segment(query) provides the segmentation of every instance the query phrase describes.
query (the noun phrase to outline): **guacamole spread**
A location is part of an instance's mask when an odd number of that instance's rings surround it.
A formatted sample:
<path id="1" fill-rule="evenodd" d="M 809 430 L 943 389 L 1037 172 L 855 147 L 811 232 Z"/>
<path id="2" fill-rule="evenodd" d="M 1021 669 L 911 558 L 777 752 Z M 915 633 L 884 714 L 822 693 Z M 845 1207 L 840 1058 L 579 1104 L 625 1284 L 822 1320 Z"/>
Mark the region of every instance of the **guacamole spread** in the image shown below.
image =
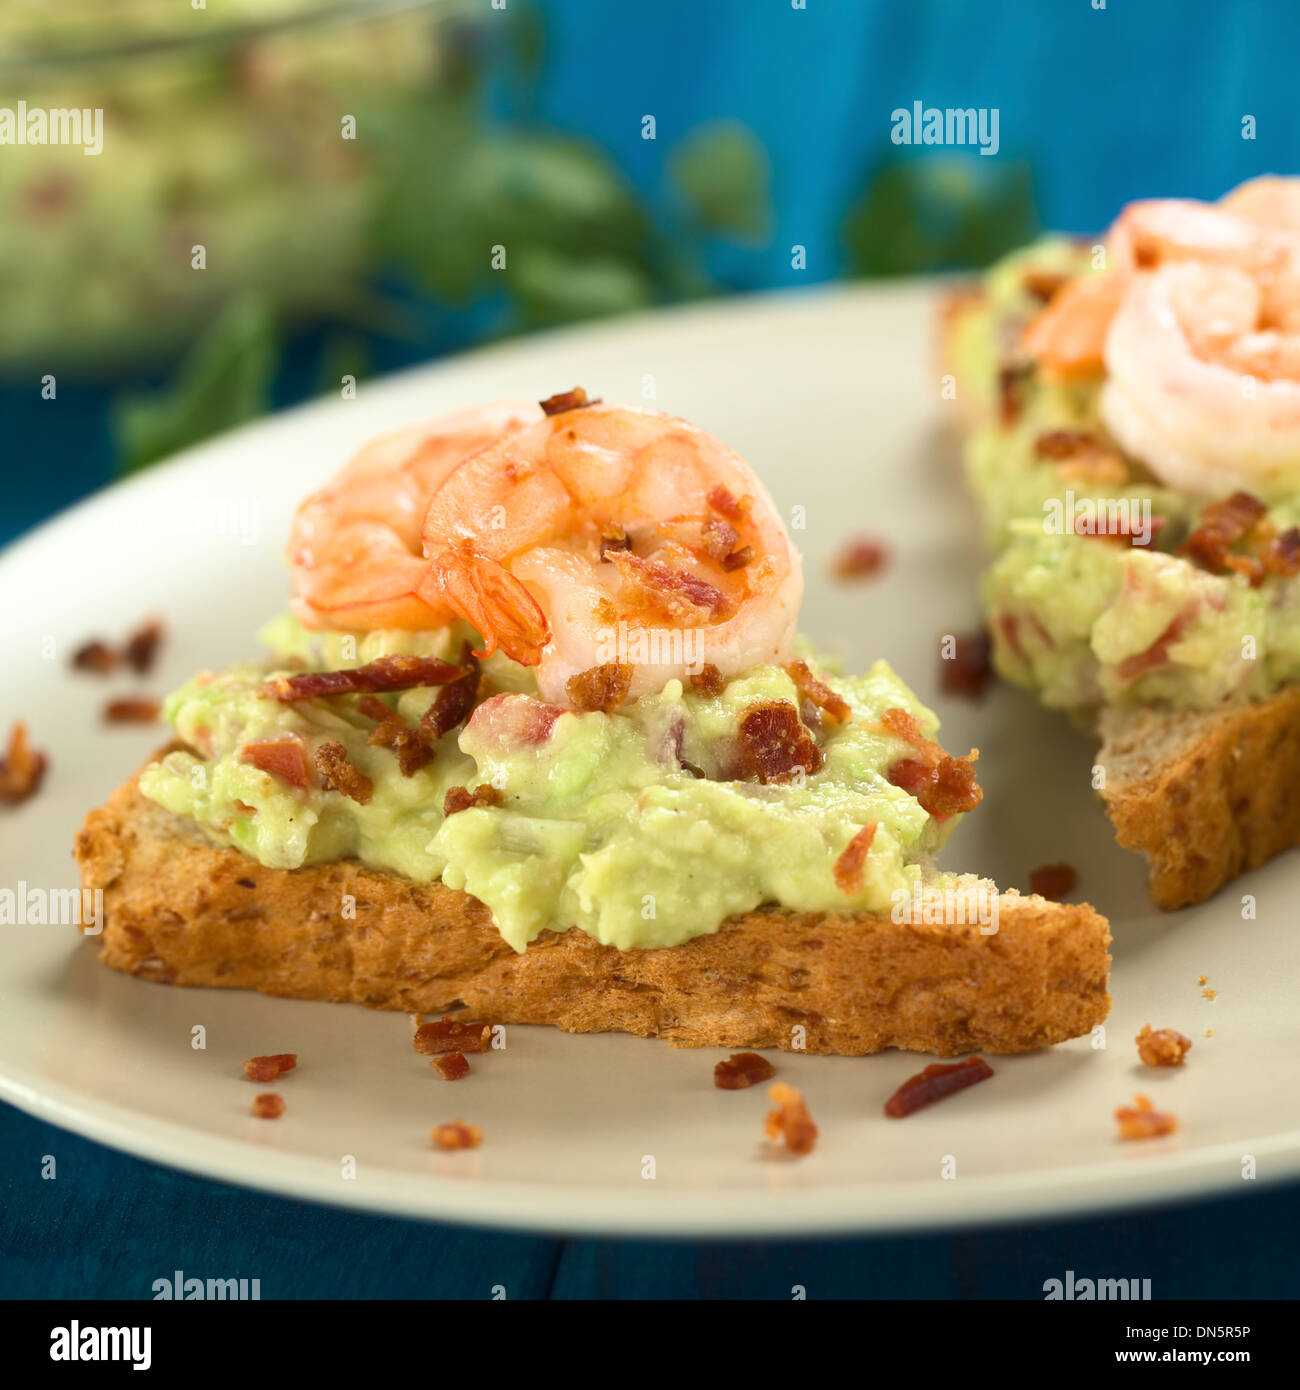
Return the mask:
<path id="1" fill-rule="evenodd" d="M 1209 564 L 1190 541 L 1206 519 L 1206 501 L 1163 486 L 1108 436 L 1098 413 L 1101 380 L 1058 382 L 1036 371 L 1020 347 L 1021 336 L 1061 278 L 1094 273 L 1090 248 L 1062 238 L 1047 238 L 998 262 L 985 276 L 980 301 L 955 318 L 949 349 L 959 389 L 979 398 L 981 422 L 967 441 L 964 466 L 996 558 L 982 585 L 996 668 L 1005 678 L 1033 690 L 1046 705 L 1067 708 L 1134 702 L 1200 710 L 1267 696 L 1300 676 L 1300 583 L 1287 563 L 1249 574 L 1249 564 Z M 1298 513 L 1294 501 L 1271 498 L 1239 541 L 1257 559 L 1295 527 Z"/>
<path id="2" fill-rule="evenodd" d="M 485 902 L 505 940 L 519 952 L 543 930 L 576 927 L 618 948 L 671 946 L 716 929 L 727 916 L 773 903 L 804 911 L 886 911 L 921 878 L 922 865 L 946 838 L 958 815 L 933 814 L 889 774 L 912 767 L 938 723 L 882 660 L 861 677 L 843 678 L 813 667 L 823 689 L 847 705 L 835 720 L 820 718 L 786 667 L 764 666 L 729 681 L 678 682 L 610 712 L 565 710 L 538 700 L 528 670 L 497 654 L 483 663 L 477 703 L 469 719 L 442 735 L 425 764 L 404 773 L 392 748 L 375 741 L 377 698 L 412 728 L 439 695 L 436 687 L 283 701 L 267 695 L 267 681 L 280 674 L 354 668 L 388 655 L 439 655 L 455 662 L 467 633 L 311 633 L 289 618 L 266 629 L 275 660 L 200 675 L 169 697 L 164 712 L 186 750 L 170 752 L 140 778 L 143 794 L 270 867 L 289 869 L 348 857 L 425 882 L 438 879 Z M 777 777 L 738 776 L 735 749 L 747 712 L 777 706 L 797 722 L 810 765 Z M 311 768 L 322 745 L 338 745 L 371 788 L 362 800 L 311 775 L 303 786 L 264 765 L 256 745 L 300 743 Z M 851 873 L 840 872 L 847 847 L 873 825 Z"/>

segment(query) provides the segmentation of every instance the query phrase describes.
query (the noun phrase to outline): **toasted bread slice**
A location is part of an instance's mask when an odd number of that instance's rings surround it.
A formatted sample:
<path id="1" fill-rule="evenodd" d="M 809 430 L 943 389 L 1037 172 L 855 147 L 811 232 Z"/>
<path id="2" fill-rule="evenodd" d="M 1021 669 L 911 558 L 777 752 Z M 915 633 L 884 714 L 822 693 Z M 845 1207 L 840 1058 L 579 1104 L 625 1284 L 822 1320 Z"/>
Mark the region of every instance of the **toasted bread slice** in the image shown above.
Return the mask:
<path id="1" fill-rule="evenodd" d="M 1149 896 L 1161 908 L 1173 909 L 1204 900 L 1244 870 L 1256 867 L 1281 851 L 1300 843 L 1300 686 L 1291 686 L 1266 700 L 1212 712 L 1111 707 L 1100 712 L 1100 763 L 1107 775 L 1102 795 L 1120 845 L 1143 852 L 1149 862 Z"/>
<path id="2" fill-rule="evenodd" d="M 502 940 L 479 900 L 438 883 L 422 884 L 350 861 L 288 871 L 269 869 L 240 852 L 212 844 L 199 828 L 145 799 L 133 778 L 88 817 L 75 845 L 85 887 L 105 893 L 101 960 L 132 975 L 169 984 L 245 988 L 295 998 L 355 1002 L 386 1009 L 433 1013 L 460 1004 L 492 1022 L 553 1025 L 570 1032 L 618 1031 L 665 1038 L 680 1046 L 766 1047 L 857 1056 L 895 1047 L 952 1056 L 972 1051 L 1019 1053 L 1084 1034 L 1108 1015 L 1109 927 L 1093 909 L 1009 893 L 999 897 L 998 931 L 982 935 L 978 923 L 942 926 L 768 908 L 728 919 L 717 932 L 672 948 L 620 951 L 576 930 L 544 933 L 520 956 Z"/>

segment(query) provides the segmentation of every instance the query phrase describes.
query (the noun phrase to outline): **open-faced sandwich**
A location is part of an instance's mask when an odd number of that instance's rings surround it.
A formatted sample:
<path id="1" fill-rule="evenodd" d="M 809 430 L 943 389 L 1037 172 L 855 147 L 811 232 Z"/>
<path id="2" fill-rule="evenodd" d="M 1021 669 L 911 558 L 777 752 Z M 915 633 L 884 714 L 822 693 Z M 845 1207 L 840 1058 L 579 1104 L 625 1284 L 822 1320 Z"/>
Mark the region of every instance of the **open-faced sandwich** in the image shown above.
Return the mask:
<path id="1" fill-rule="evenodd" d="M 289 544 L 293 611 L 265 629 L 271 660 L 198 675 L 166 702 L 176 740 L 89 817 L 76 845 L 86 887 L 104 890 L 103 961 L 145 979 L 430 1012 L 460 1004 L 492 1020 L 664 1037 L 683 1045 L 764 1046 L 858 1055 L 893 1046 L 941 1053 L 1024 1051 L 1084 1033 L 1107 1016 L 1108 925 L 1096 912 L 936 872 L 929 858 L 980 799 L 973 757 L 951 757 L 934 740 L 937 722 L 882 660 L 861 676 L 833 675 L 796 641 L 802 566 L 774 502 L 745 462 L 711 435 L 654 410 L 605 405 L 576 390 L 534 406 L 497 402 L 375 441 L 298 511 Z"/>
<path id="2" fill-rule="evenodd" d="M 955 296 L 944 317 L 945 358 L 969 432 L 966 467 L 997 555 L 983 586 L 994 664 L 1004 677 L 1096 725 L 1102 742 L 1095 779 L 1122 845 L 1146 853 L 1153 901 L 1168 909 L 1200 901 L 1240 872 L 1300 841 L 1300 333 L 1300 180 L 1262 177 L 1209 204 L 1178 199 L 1129 204 L 1101 244 L 1049 238 L 1007 258 L 988 273 L 977 293 Z"/>

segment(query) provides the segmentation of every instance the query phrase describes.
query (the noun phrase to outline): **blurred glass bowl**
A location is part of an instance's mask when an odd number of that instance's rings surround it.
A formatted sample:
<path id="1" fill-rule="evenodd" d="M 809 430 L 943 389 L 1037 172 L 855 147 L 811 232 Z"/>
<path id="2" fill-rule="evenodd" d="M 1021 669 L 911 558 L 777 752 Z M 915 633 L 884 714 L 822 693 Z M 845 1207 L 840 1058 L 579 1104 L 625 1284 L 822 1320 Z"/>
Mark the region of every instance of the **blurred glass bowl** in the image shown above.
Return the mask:
<path id="1" fill-rule="evenodd" d="M 0 146 L 0 302 L 4 309 L 0 366 L 104 368 L 157 360 L 175 350 L 236 291 L 252 291 L 285 315 L 327 313 L 346 305 L 373 266 L 368 226 L 384 121 L 363 120 L 435 87 L 439 70 L 438 20 L 459 10 L 453 0 L 373 0 L 343 4 L 309 0 L 222 0 L 220 13 L 166 0 L 75 0 L 8 0 L 0 18 L 0 124 L 9 111 L 9 135 Z M 102 152 L 90 155 L 84 144 L 12 144 L 23 108 L 102 111 Z M 344 138 L 349 115 L 359 121 L 355 139 Z M 194 267 L 201 246 L 205 268 Z"/>

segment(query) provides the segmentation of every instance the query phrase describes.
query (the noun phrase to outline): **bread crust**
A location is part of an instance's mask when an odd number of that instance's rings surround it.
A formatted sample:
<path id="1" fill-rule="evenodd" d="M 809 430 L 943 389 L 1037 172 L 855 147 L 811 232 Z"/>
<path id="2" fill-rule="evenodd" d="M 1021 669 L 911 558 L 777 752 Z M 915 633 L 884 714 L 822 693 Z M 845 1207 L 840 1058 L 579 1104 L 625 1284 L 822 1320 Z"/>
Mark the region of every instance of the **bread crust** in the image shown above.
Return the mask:
<path id="1" fill-rule="evenodd" d="M 1157 906 L 1170 910 L 1203 901 L 1242 872 L 1260 865 L 1278 853 L 1300 843 L 1300 686 L 1290 686 L 1266 700 L 1212 712 L 1110 707 L 1099 713 L 1100 763 L 1107 775 L 1101 794 L 1121 846 L 1142 852 L 1148 860 L 1150 897 Z"/>
<path id="2" fill-rule="evenodd" d="M 546 932 L 520 956 L 503 941 L 479 900 L 438 883 L 422 884 L 350 861 L 286 871 L 266 868 L 247 855 L 211 844 L 199 829 L 142 797 L 134 777 L 88 817 L 74 848 L 86 887 L 105 893 L 101 961 L 138 978 L 179 985 L 246 988 L 287 997 L 360 1003 L 378 1008 L 433 1013 L 460 1004 L 491 1022 L 552 1025 L 571 1032 L 617 1031 L 661 1037 L 681 1046 L 765 1047 L 856 1056 L 894 1047 L 952 1056 L 974 1051 L 1015 1054 L 1084 1034 L 1108 1015 L 1109 928 L 1094 909 L 1010 894 L 1001 897 L 998 933 L 984 936 L 972 926 L 896 924 L 889 920 L 766 909 L 731 918 L 716 932 L 672 948 L 619 951 L 578 931 Z"/>

